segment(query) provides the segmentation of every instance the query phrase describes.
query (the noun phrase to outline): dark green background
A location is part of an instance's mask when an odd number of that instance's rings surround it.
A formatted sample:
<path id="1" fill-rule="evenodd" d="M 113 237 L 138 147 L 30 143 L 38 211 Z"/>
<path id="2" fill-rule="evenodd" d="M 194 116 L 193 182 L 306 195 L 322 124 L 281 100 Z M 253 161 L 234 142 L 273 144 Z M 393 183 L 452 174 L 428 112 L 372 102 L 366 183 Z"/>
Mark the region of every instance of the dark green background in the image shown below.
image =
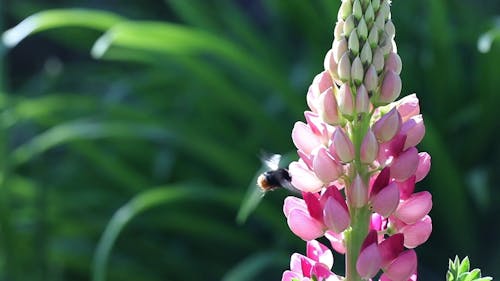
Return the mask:
<path id="1" fill-rule="evenodd" d="M 260 165 L 258 157 L 260 149 L 280 153 L 294 152 L 290 134 L 295 120 L 303 120 L 302 111 L 306 109 L 305 94 L 313 77 L 322 70 L 323 56 L 330 47 L 339 0 L 274 0 L 58 1 L 24 0 L 0 2 L 2 32 L 34 13 L 55 8 L 87 8 L 114 13 L 122 17 L 117 22 L 131 20 L 150 21 L 134 23 L 141 28 L 130 31 L 125 23 L 122 30 L 130 39 L 97 60 L 90 55 L 91 46 L 112 24 L 89 27 L 101 20 L 89 13 L 84 22 L 70 27 L 53 28 L 30 36 L 12 49 L 2 48 L 0 162 L 0 280 L 90 280 L 94 261 L 108 270 L 107 280 L 222 280 L 280 280 L 282 271 L 288 268 L 289 255 L 295 251 L 304 252 L 305 245 L 288 230 L 282 211 L 282 200 L 287 194 L 279 190 L 269 195 L 244 225 L 237 225 L 235 218 L 242 199 Z M 489 53 L 481 54 L 477 48 L 478 37 L 492 28 L 500 9 L 499 0 L 395 0 L 392 7 L 399 53 L 403 61 L 403 95 L 416 92 L 420 99 L 428 134 L 418 148 L 432 155 L 432 173 L 416 188 L 431 190 L 434 201 L 432 215 L 434 231 L 429 241 L 418 248 L 420 280 L 443 280 L 449 257 L 469 255 L 473 266 L 482 268 L 485 275 L 498 276 L 500 272 L 499 208 L 500 156 L 499 131 L 500 79 L 500 42 L 494 43 Z M 93 259 L 98 242 L 114 213 L 135 197 L 122 214 L 132 209 L 133 218 L 120 234 L 112 251 L 108 266 Z M 176 23 L 186 27 L 179 32 L 186 36 L 166 38 L 157 23 Z M 343 269 L 343 259 L 338 256 L 334 270 L 340 273 Z M 65 18 L 59 25 L 63 26 L 72 19 Z"/>

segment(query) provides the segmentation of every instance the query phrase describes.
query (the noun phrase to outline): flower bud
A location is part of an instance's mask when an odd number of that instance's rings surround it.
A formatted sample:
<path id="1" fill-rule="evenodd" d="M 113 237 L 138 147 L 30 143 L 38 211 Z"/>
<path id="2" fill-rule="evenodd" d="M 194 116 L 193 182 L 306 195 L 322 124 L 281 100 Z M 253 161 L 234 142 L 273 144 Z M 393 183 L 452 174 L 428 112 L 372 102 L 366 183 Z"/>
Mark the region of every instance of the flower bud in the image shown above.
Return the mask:
<path id="1" fill-rule="evenodd" d="M 345 20 L 351 13 L 352 15 L 352 5 L 351 0 L 344 0 L 346 1 L 342 1 L 341 7 L 339 8 L 338 17 L 339 20 Z"/>
<path id="2" fill-rule="evenodd" d="M 368 42 L 371 48 L 376 48 L 378 44 L 379 37 L 378 32 L 378 28 L 375 26 L 373 26 L 370 31 L 369 33 L 367 42 Z"/>
<path id="3" fill-rule="evenodd" d="M 377 88 L 378 84 L 378 76 L 374 66 L 372 65 L 370 65 L 367 70 L 365 74 L 364 83 L 365 87 L 368 92 L 372 92 Z"/>
<path id="4" fill-rule="evenodd" d="M 344 241 L 343 235 L 340 233 L 335 233 L 334 231 L 330 231 L 328 229 L 325 233 L 325 237 L 329 240 L 333 249 L 337 252 L 341 254 L 345 254 L 346 251 Z"/>
<path id="5" fill-rule="evenodd" d="M 341 127 L 337 127 L 332 136 L 332 144 L 330 147 L 330 152 L 331 152 L 338 157 L 336 158 L 345 163 L 351 162 L 354 158 L 354 148 L 353 144 L 347 135 Z"/>
<path id="6" fill-rule="evenodd" d="M 395 27 L 392 21 L 390 20 L 385 23 L 385 31 L 388 36 L 389 39 L 393 39 L 395 36 Z"/>
<path id="7" fill-rule="evenodd" d="M 416 177 L 415 181 L 418 182 L 422 180 L 429 173 L 431 165 L 431 157 L 428 153 L 424 152 L 422 152 L 418 154 L 419 158 L 419 161 L 417 169 L 415 173 Z"/>
<path id="8" fill-rule="evenodd" d="M 374 211 L 386 218 L 390 216 L 396 209 L 399 203 L 400 195 L 398 186 L 394 181 L 387 186 L 385 187 L 371 199 L 372 206 Z"/>
<path id="9" fill-rule="evenodd" d="M 393 108 L 393 109 L 379 119 L 373 126 L 374 133 L 377 139 L 382 143 L 386 142 L 390 140 L 399 132 L 401 125 L 401 118 L 397 110 Z"/>
<path id="10" fill-rule="evenodd" d="M 425 134 L 425 128 L 422 115 L 418 115 L 411 118 L 402 125 L 401 129 L 401 133 L 405 134 L 406 135 L 406 139 L 405 144 L 403 149 L 406 149 L 410 147 L 416 146 L 423 138 Z"/>
<path id="11" fill-rule="evenodd" d="M 384 21 L 389 19 L 390 15 L 390 5 L 388 1 L 387 0 L 383 0 L 383 2 L 381 4 L 380 11 L 379 9 L 379 14 L 383 15 Z"/>
<path id="12" fill-rule="evenodd" d="M 361 4 L 359 0 L 355 0 L 353 4 L 352 11 L 353 14 L 358 21 L 360 20 L 363 14 L 363 12 Z"/>
<path id="13" fill-rule="evenodd" d="M 343 36 L 342 38 L 334 41 L 332 46 L 335 62 L 339 63 L 339 62 L 341 58 L 347 51 L 347 41 Z"/>
<path id="14" fill-rule="evenodd" d="M 365 42 L 365 43 L 361 51 L 361 56 L 360 54 L 361 61 L 364 65 L 368 65 L 371 64 L 372 60 L 372 51 L 370 46 L 368 42 Z"/>
<path id="15" fill-rule="evenodd" d="M 335 39 L 342 37 L 343 33 L 344 25 L 345 22 L 343 20 L 339 20 L 336 24 L 334 30 L 334 38 L 337 38 Z"/>
<path id="16" fill-rule="evenodd" d="M 384 56 L 386 56 L 391 52 L 393 51 L 393 45 L 394 47 L 393 41 L 392 39 L 388 37 L 387 33 L 384 31 L 379 39 L 380 43 L 380 48 L 382 49 Z"/>
<path id="17" fill-rule="evenodd" d="M 334 58 L 333 49 L 330 49 L 325 56 L 324 63 L 324 69 L 328 71 L 334 80 L 339 80 L 338 73 L 337 71 L 338 65 Z"/>
<path id="18" fill-rule="evenodd" d="M 364 164 L 371 164 L 376 158 L 378 154 L 378 151 L 379 147 L 376 139 L 374 134 L 372 130 L 368 130 L 363 140 L 361 145 L 360 154 L 361 162 Z"/>
<path id="19" fill-rule="evenodd" d="M 331 87 L 320 95 L 318 99 L 318 113 L 322 120 L 329 124 L 337 124 L 339 121 L 338 105 L 334 95 L 333 88 Z"/>
<path id="20" fill-rule="evenodd" d="M 387 268 L 390 263 L 395 259 L 403 252 L 404 248 L 403 241 L 404 241 L 404 237 L 401 233 L 397 233 L 387 238 L 379 244 L 379 249 L 382 259 L 382 268 Z"/>
<path id="21" fill-rule="evenodd" d="M 340 79 L 345 82 L 349 80 L 351 76 L 351 63 L 350 61 L 348 52 L 345 52 L 340 59 L 339 63 L 338 64 L 338 74 Z"/>
<path id="22" fill-rule="evenodd" d="M 415 173 L 418 166 L 419 159 L 418 156 L 418 152 L 415 147 L 411 147 L 405 151 L 400 154 L 393 162 L 391 166 L 391 177 L 395 178 L 396 180 L 401 182 L 407 179 Z"/>
<path id="23" fill-rule="evenodd" d="M 381 88 L 381 93 L 379 98 L 378 103 L 383 104 L 387 104 L 393 102 L 400 94 L 402 86 L 402 83 L 399 75 L 396 73 L 392 71 L 387 71 L 385 74 L 384 80 L 383 80 Z"/>
<path id="24" fill-rule="evenodd" d="M 394 214 L 400 220 L 407 224 L 412 224 L 420 220 L 429 213 L 432 207 L 432 195 L 426 191 L 414 193 L 406 200 L 400 203 Z"/>
<path id="25" fill-rule="evenodd" d="M 417 264 L 417 258 L 416 254 L 414 250 L 407 250 L 398 256 L 388 267 L 384 274 L 392 281 L 407 281 L 416 270 Z"/>
<path id="26" fill-rule="evenodd" d="M 395 73 L 399 75 L 401 73 L 402 67 L 402 62 L 400 57 L 397 53 L 391 52 L 388 56 L 385 61 L 385 69 L 386 71 L 391 70 L 395 72 Z"/>
<path id="27" fill-rule="evenodd" d="M 369 26 L 370 25 L 374 22 L 375 17 L 373 7 L 371 3 L 370 3 L 366 9 L 365 14 L 365 19 Z"/>
<path id="28" fill-rule="evenodd" d="M 385 22 L 384 15 L 379 11 L 375 19 L 374 26 L 376 28 L 377 32 L 385 29 Z"/>
<path id="29" fill-rule="evenodd" d="M 338 102 L 339 108 L 342 114 L 346 116 L 347 118 L 352 117 L 352 116 L 354 112 L 354 105 L 353 96 L 350 88 L 348 84 L 344 82 L 341 86 L 338 93 Z"/>
<path id="30" fill-rule="evenodd" d="M 341 233 L 349 226 L 350 222 L 350 216 L 348 210 L 343 207 L 341 203 L 337 201 L 334 197 L 329 197 L 326 201 L 323 212 L 324 224 L 331 230 L 337 233 Z"/>
<path id="31" fill-rule="evenodd" d="M 351 33 L 349 36 L 348 41 L 348 49 L 356 56 L 358 55 L 359 51 L 359 41 L 357 33 L 357 28 L 355 28 Z"/>
<path id="32" fill-rule="evenodd" d="M 366 205 L 368 201 L 368 190 L 366 185 L 358 174 L 354 179 L 351 185 L 347 190 L 347 194 L 348 200 L 351 206 L 355 208 L 360 208 Z"/>
<path id="33" fill-rule="evenodd" d="M 422 244 L 427 241 L 432 231 L 432 221 L 429 216 L 425 216 L 422 220 L 417 222 L 414 224 L 408 225 L 404 227 L 400 230 L 404 236 L 404 246 L 411 249 L 416 247 Z"/>
<path id="34" fill-rule="evenodd" d="M 363 84 L 361 84 L 361 86 L 357 89 L 356 96 L 356 112 L 359 113 L 368 113 L 370 109 L 370 101 L 367 90 Z"/>
<path id="35" fill-rule="evenodd" d="M 352 30 L 356 27 L 356 21 L 354 17 L 354 15 L 350 15 L 346 20 L 343 26 L 343 31 L 344 31 L 343 35 L 346 37 L 347 37 L 351 34 Z"/>
<path id="36" fill-rule="evenodd" d="M 358 23 L 357 30 L 358 35 L 361 40 L 365 41 L 368 35 L 368 28 L 364 18 L 361 18 L 360 22 Z"/>
<path id="37" fill-rule="evenodd" d="M 341 164 L 334 160 L 332 156 L 330 156 L 326 148 L 321 147 L 314 158 L 313 163 L 313 170 L 316 175 L 322 182 L 326 184 L 334 181 L 341 176 L 343 171 Z"/>
<path id="38" fill-rule="evenodd" d="M 296 188 L 304 192 L 319 192 L 323 186 L 323 182 L 319 179 L 317 177 L 305 164 L 306 163 L 300 162 L 295 161 L 289 164 L 289 172 L 291 176 L 292 180 L 292 185 Z"/>
<path id="39" fill-rule="evenodd" d="M 378 11 L 380 7 L 380 0 L 372 0 L 371 2 L 374 12 L 378 12 Z"/>
<path id="40" fill-rule="evenodd" d="M 360 85 L 362 83 L 364 76 L 364 71 L 363 66 L 359 57 L 359 56 L 355 58 L 352 64 L 351 73 L 351 77 L 353 81 L 356 85 Z"/>
<path id="41" fill-rule="evenodd" d="M 376 48 L 374 52 L 373 57 L 372 63 L 376 70 L 378 74 L 379 73 L 383 70 L 384 66 L 384 57 L 383 52 L 380 48 Z"/>

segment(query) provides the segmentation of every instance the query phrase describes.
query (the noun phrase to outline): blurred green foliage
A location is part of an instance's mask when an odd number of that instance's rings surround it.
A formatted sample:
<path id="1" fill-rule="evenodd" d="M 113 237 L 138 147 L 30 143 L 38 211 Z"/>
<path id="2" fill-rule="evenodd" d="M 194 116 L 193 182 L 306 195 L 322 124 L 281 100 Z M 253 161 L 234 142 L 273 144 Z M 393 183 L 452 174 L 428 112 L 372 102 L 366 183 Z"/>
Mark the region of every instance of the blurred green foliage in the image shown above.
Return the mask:
<path id="1" fill-rule="evenodd" d="M 234 220 L 242 199 L 259 166 L 258 152 L 262 149 L 283 154 L 294 150 L 290 135 L 294 121 L 303 119 L 306 90 L 314 75 L 321 72 L 324 54 L 330 47 L 339 0 L 203 0 L 129 1 L 2 1 L 0 13 L 4 32 L 1 75 L 0 116 L 0 280 L 279 280 L 292 252 L 304 250 L 305 244 L 289 232 L 281 208 L 285 192 L 271 192 L 243 226 Z M 429 242 L 418 249 L 420 280 L 444 280 L 449 257 L 469 255 L 486 275 L 496 276 L 500 273 L 499 202 L 500 160 L 498 109 L 500 102 L 500 44 L 494 42 L 486 55 L 476 49 L 478 37 L 487 31 L 496 36 L 494 19 L 500 12 L 498 0 L 406 0 L 393 2 L 393 19 L 397 28 L 396 42 L 403 61 L 403 93 L 418 93 L 428 132 L 420 148 L 433 156 L 431 175 L 418 188 L 430 189 L 434 197 L 433 234 Z"/>

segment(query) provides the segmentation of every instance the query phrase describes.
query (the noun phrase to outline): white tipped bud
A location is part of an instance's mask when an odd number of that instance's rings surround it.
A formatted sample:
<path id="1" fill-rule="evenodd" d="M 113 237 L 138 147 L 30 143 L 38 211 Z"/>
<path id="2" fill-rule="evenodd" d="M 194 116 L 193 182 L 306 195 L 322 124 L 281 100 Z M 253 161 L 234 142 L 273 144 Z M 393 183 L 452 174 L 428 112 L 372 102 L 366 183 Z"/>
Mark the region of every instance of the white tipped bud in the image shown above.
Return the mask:
<path id="1" fill-rule="evenodd" d="M 340 20 L 336 23 L 334 31 L 334 35 L 335 39 L 340 39 L 342 37 L 343 33 L 344 23 L 346 23 L 342 20 Z"/>
<path id="2" fill-rule="evenodd" d="M 348 40 L 348 48 L 355 56 L 358 55 L 359 51 L 359 40 L 357 34 L 357 29 L 354 29 L 351 33 Z"/>
<path id="3" fill-rule="evenodd" d="M 385 27 L 385 19 L 383 14 L 379 11 L 376 17 L 374 25 L 377 29 L 378 30 L 383 30 Z"/>
<path id="4" fill-rule="evenodd" d="M 367 23 L 370 25 L 374 22 L 375 16 L 373 8 L 371 2 L 366 9 L 365 14 L 365 16 L 364 16 Z"/>
<path id="5" fill-rule="evenodd" d="M 363 17 L 358 24 L 357 31 L 359 38 L 364 41 L 367 38 L 368 34 L 368 28 L 366 23 Z"/>
<path id="6" fill-rule="evenodd" d="M 368 42 L 369 42 L 371 48 L 376 48 L 378 44 L 379 36 L 378 28 L 375 26 L 374 25 L 370 31 L 368 38 Z"/>
<path id="7" fill-rule="evenodd" d="M 333 43 L 333 48 L 332 46 L 333 51 L 333 55 L 336 63 L 339 63 L 340 59 L 347 51 L 347 40 L 343 37 L 339 40 L 335 40 Z"/>
<path id="8" fill-rule="evenodd" d="M 365 113 L 369 112 L 370 108 L 370 101 L 367 90 L 363 84 L 361 84 L 361 86 L 357 89 L 356 96 L 356 112 L 359 113 Z"/>
<path id="9" fill-rule="evenodd" d="M 352 11 L 353 14 L 356 18 L 359 21 L 363 15 L 363 12 L 361 4 L 359 0 L 355 0 L 353 4 Z"/>
<path id="10" fill-rule="evenodd" d="M 386 34 L 385 31 L 382 34 L 382 36 L 380 42 L 380 48 L 381 48 L 385 58 L 393 49 L 393 45 L 392 41 L 394 41 L 388 37 L 387 32 Z"/>
<path id="11" fill-rule="evenodd" d="M 384 0 L 381 4 L 381 6 L 379 12 L 380 13 L 383 15 L 384 19 L 384 21 L 388 19 L 389 19 L 390 15 L 390 5 L 388 0 Z"/>
<path id="12" fill-rule="evenodd" d="M 342 3 L 338 13 L 338 19 L 341 20 L 339 19 L 345 20 L 351 13 L 352 15 L 352 4 L 350 0 L 345 0 L 347 1 L 342 1 Z"/>
<path id="13" fill-rule="evenodd" d="M 350 15 L 346 20 L 343 26 L 343 31 L 344 31 L 343 35 L 347 37 L 351 34 L 352 30 L 355 28 L 356 24 L 355 19 L 353 15 Z"/>
<path id="14" fill-rule="evenodd" d="M 386 22 L 385 27 L 385 31 L 390 39 L 393 39 L 395 36 L 395 27 L 392 21 L 390 20 Z"/>
<path id="15" fill-rule="evenodd" d="M 334 50 L 330 49 L 325 56 L 324 63 L 324 69 L 328 71 L 334 80 L 339 80 L 337 71 L 338 65 L 334 58 L 333 51 Z"/>
<path id="16" fill-rule="evenodd" d="M 376 70 L 378 74 L 379 73 L 384 69 L 384 56 L 383 52 L 381 48 L 378 48 L 374 51 L 372 63 Z"/>
<path id="17" fill-rule="evenodd" d="M 355 58 L 352 64 L 351 71 L 351 77 L 353 81 L 356 85 L 360 85 L 362 83 L 364 76 L 364 71 L 363 66 L 359 57 L 359 56 Z"/>
<path id="18" fill-rule="evenodd" d="M 361 60 L 364 65 L 368 65 L 371 64 L 372 60 L 372 53 L 371 48 L 368 42 L 365 42 L 365 43 L 361 51 L 361 55 L 360 56 Z"/>
<path id="19" fill-rule="evenodd" d="M 351 76 L 351 63 L 350 61 L 348 52 L 345 52 L 343 56 L 341 58 L 338 64 L 338 75 L 340 79 L 340 80 L 344 81 L 344 82 L 349 80 Z"/>
<path id="20" fill-rule="evenodd" d="M 372 0 L 371 3 L 374 10 L 376 13 L 379 10 L 380 6 L 380 0 Z"/>
<path id="21" fill-rule="evenodd" d="M 371 64 L 366 72 L 364 80 L 364 84 L 368 92 L 370 92 L 374 91 L 377 87 L 378 81 L 378 76 L 375 67 L 372 65 Z"/>
<path id="22" fill-rule="evenodd" d="M 343 115 L 348 118 L 352 117 L 354 110 L 354 105 L 353 96 L 350 87 L 346 84 L 348 83 L 343 83 L 345 84 L 342 84 L 338 92 L 338 106 L 340 110 Z"/>

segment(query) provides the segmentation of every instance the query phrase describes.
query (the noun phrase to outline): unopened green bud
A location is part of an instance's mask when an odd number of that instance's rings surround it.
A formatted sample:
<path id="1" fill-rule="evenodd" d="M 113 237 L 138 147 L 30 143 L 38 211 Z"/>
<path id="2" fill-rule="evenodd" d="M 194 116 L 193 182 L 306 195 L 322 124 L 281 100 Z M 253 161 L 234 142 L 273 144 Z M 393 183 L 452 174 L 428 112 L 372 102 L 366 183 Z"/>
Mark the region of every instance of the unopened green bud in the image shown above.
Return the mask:
<path id="1" fill-rule="evenodd" d="M 367 39 L 368 33 L 368 28 L 364 19 L 365 18 L 361 18 L 361 19 L 359 23 L 357 28 L 357 32 L 359 36 L 360 39 L 364 41 Z"/>
<path id="2" fill-rule="evenodd" d="M 334 35 L 335 39 L 339 39 L 341 38 L 343 34 L 344 22 L 343 20 L 340 20 L 336 23 L 334 31 Z"/>
<path id="3" fill-rule="evenodd" d="M 372 60 L 372 51 L 369 43 L 367 42 L 366 41 L 361 51 L 360 57 L 363 64 L 363 65 L 367 65 L 371 64 Z"/>
<path id="4" fill-rule="evenodd" d="M 343 35 L 347 37 L 348 36 L 350 35 L 352 31 L 355 27 L 355 19 L 353 15 L 350 15 L 346 20 L 343 26 L 343 31 L 344 31 Z"/>
<path id="5" fill-rule="evenodd" d="M 384 0 L 381 4 L 381 6 L 379 12 L 380 13 L 383 15 L 384 19 L 385 20 L 389 19 L 390 13 L 390 5 L 388 0 Z"/>
<path id="6" fill-rule="evenodd" d="M 392 21 L 390 20 L 388 20 L 385 25 L 385 31 L 390 39 L 393 39 L 395 35 L 395 27 Z"/>
<path id="7" fill-rule="evenodd" d="M 365 74 L 364 80 L 364 84 L 368 92 L 371 92 L 375 90 L 378 84 L 378 76 L 375 67 L 372 65 L 371 64 Z"/>
<path id="8" fill-rule="evenodd" d="M 342 3 L 338 13 L 338 19 L 341 20 L 339 19 L 345 20 L 348 16 L 352 14 L 352 2 L 349 0 L 345 0 L 347 1 L 342 1 Z"/>
<path id="9" fill-rule="evenodd" d="M 361 3 L 363 8 L 366 8 L 367 6 L 370 2 L 370 0 L 362 0 L 362 2 Z"/>
<path id="10" fill-rule="evenodd" d="M 359 57 L 359 56 L 355 58 L 352 64 L 351 71 L 351 77 L 353 81 L 356 85 L 360 85 L 363 81 L 364 75 L 364 71 L 363 66 Z"/>
<path id="11" fill-rule="evenodd" d="M 377 47 L 379 38 L 379 34 L 378 29 L 376 26 L 373 26 L 369 34 L 368 41 L 371 47 L 373 48 Z"/>
<path id="12" fill-rule="evenodd" d="M 380 0 L 372 0 L 371 2 L 374 12 L 377 12 L 379 10 L 380 6 Z"/>
<path id="13" fill-rule="evenodd" d="M 365 19 L 368 24 L 368 25 L 372 25 L 374 21 L 375 17 L 373 8 L 371 4 L 369 4 L 365 12 Z"/>
<path id="14" fill-rule="evenodd" d="M 353 4 L 352 10 L 352 14 L 356 17 L 357 20 L 360 20 L 363 15 L 363 12 L 361 4 L 359 0 L 355 0 Z"/>
<path id="15" fill-rule="evenodd" d="M 349 80 L 351 76 L 351 63 L 349 57 L 349 53 L 347 52 L 345 52 L 343 56 L 341 58 L 338 64 L 338 75 L 341 81 L 345 82 Z"/>
<path id="16" fill-rule="evenodd" d="M 379 11 L 375 20 L 374 26 L 377 27 L 378 30 L 384 30 L 385 26 L 385 19 L 383 13 L 382 13 Z"/>
<path id="17" fill-rule="evenodd" d="M 373 58 L 372 63 L 375 68 L 376 72 L 379 73 L 384 69 L 384 56 L 383 52 L 381 48 L 376 48 L 374 52 L 373 53 Z"/>
<path id="18" fill-rule="evenodd" d="M 359 41 L 356 30 L 355 28 L 351 33 L 348 40 L 348 48 L 355 56 L 358 55 L 359 51 Z"/>

